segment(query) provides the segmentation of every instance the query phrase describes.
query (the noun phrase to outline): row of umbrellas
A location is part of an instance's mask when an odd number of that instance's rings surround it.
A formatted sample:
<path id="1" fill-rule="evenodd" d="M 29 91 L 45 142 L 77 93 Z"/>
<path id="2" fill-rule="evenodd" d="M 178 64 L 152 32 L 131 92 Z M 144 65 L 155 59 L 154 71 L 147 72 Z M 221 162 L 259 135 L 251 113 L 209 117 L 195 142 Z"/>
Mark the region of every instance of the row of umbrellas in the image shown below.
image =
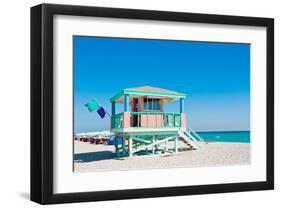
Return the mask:
<path id="1" fill-rule="evenodd" d="M 95 132 L 79 133 L 75 134 L 74 139 L 75 140 L 86 142 L 88 142 L 94 144 L 108 144 L 111 136 L 115 135 L 114 134 L 108 131 L 105 131 L 101 132 Z"/>

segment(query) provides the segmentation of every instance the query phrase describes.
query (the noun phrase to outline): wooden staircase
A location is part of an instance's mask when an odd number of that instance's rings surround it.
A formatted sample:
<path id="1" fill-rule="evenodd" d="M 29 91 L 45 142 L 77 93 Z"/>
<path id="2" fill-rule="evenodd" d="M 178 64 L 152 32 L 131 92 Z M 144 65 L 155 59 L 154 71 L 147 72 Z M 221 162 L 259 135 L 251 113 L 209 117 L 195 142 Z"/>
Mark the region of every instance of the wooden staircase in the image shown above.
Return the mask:
<path id="1" fill-rule="evenodd" d="M 193 130 L 190 128 L 185 129 L 187 130 L 182 129 L 178 131 L 178 135 L 181 140 L 182 141 L 191 149 L 198 149 L 202 148 L 205 141 Z"/>
<path id="2" fill-rule="evenodd" d="M 180 136 L 179 137 L 181 140 L 183 142 L 187 145 L 188 149 L 192 150 L 193 149 L 197 149 L 193 146 L 191 146 L 193 145 L 189 143 L 184 137 Z"/>

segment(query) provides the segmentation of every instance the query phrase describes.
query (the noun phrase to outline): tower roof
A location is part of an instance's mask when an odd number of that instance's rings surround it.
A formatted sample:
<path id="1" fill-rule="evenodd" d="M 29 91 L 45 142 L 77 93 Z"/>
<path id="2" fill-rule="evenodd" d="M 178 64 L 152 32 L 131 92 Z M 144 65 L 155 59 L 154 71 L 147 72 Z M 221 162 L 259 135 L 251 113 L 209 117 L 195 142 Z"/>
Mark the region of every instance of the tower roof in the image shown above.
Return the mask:
<path id="1" fill-rule="evenodd" d="M 126 94 L 129 95 L 133 97 L 137 97 L 142 96 L 158 98 L 165 98 L 166 101 L 172 101 L 176 100 L 180 98 L 185 98 L 186 95 L 185 94 L 174 91 L 156 87 L 148 86 L 149 85 L 145 86 L 142 86 L 130 88 L 126 88 L 114 96 L 109 100 L 112 102 L 123 102 L 125 93 Z"/>

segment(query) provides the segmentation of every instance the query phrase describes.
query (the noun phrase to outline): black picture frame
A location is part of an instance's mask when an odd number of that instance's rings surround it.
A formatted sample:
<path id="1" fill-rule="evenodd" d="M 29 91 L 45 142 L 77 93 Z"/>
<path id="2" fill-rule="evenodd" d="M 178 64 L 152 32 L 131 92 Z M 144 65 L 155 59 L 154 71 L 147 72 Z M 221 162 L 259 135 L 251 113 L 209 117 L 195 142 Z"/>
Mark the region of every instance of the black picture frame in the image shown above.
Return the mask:
<path id="1" fill-rule="evenodd" d="M 109 200 L 131 199 L 136 198 L 158 197 L 203 194 L 248 191 L 274 189 L 274 19 L 268 18 L 233 16 L 203 14 L 157 11 L 96 7 L 63 5 L 47 4 L 42 4 L 31 8 L 31 180 L 31 200 L 38 203 L 45 204 L 79 202 Z M 254 182 L 187 186 L 176 187 L 154 188 L 106 191 L 75 193 L 70 193 L 54 194 L 53 191 L 53 86 L 53 19 L 54 15 L 67 15 L 97 17 L 104 17 L 149 20 L 155 20 L 179 22 L 208 23 L 231 25 L 258 26 L 266 27 L 267 38 L 266 43 L 266 73 L 267 111 L 266 129 L 267 127 L 266 150 L 266 181 L 258 181 Z"/>

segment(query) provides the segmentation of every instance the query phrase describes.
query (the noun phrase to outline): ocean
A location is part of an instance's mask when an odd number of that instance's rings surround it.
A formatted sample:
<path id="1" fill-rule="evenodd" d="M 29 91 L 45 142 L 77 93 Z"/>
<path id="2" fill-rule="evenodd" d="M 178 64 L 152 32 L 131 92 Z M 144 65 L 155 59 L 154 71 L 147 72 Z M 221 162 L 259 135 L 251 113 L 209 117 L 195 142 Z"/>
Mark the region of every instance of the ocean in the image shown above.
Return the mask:
<path id="1" fill-rule="evenodd" d="M 205 141 L 210 142 L 235 142 L 250 143 L 250 131 L 219 131 L 215 132 L 215 131 L 213 132 L 197 132 Z"/>

